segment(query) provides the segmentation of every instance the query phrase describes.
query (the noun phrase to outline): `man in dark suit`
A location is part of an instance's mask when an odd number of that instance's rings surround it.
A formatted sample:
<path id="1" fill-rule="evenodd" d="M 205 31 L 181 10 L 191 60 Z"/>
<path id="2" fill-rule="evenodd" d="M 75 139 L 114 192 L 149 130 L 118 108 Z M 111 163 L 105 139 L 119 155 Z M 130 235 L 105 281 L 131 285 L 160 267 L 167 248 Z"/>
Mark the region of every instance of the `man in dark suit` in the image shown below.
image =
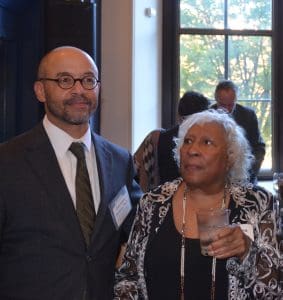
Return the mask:
<path id="1" fill-rule="evenodd" d="M 142 193 L 133 179 L 135 175 L 131 155 L 124 149 L 91 132 L 89 125 L 89 118 L 96 109 L 100 85 L 97 68 L 91 57 L 82 50 L 72 47 L 59 47 L 48 53 L 40 62 L 37 80 L 33 86 L 38 100 L 44 104 L 46 114 L 42 122 L 31 130 L 5 143 L 0 146 L 0 300 L 29 300 L 109 300 L 113 298 L 113 283 L 115 264 L 121 244 L 126 241 L 131 226 L 136 204 Z M 87 194 L 89 209 L 83 205 L 84 213 L 92 212 L 87 218 L 88 224 L 82 223 L 79 212 L 79 202 L 77 179 L 83 179 L 77 175 L 78 159 L 69 148 L 73 142 L 79 142 L 86 158 L 88 189 Z M 84 226 L 88 227 L 90 233 L 86 239 Z"/>
<path id="2" fill-rule="evenodd" d="M 265 154 L 265 144 L 259 130 L 258 121 L 257 117 L 253 109 L 241 105 L 236 103 L 237 99 L 237 94 L 238 90 L 236 85 L 232 81 L 228 80 L 223 80 L 218 83 L 215 90 L 215 96 L 216 104 L 213 105 L 212 108 L 223 108 L 228 111 L 237 123 L 239 125 L 245 130 L 246 136 L 250 144 L 255 160 L 252 168 L 250 171 L 250 181 L 256 184 L 257 180 L 257 176 L 264 158 Z"/>

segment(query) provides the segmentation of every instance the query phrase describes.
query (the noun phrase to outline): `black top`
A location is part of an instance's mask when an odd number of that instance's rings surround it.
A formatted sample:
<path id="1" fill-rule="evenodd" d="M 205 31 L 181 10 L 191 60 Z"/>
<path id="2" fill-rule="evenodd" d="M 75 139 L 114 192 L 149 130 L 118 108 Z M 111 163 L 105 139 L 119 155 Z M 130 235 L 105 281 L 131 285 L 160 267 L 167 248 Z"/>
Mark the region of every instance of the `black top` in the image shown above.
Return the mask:
<path id="1" fill-rule="evenodd" d="M 159 232 L 150 244 L 146 252 L 145 263 L 146 284 L 148 292 L 149 300 L 180 300 L 180 276 L 181 234 L 177 231 L 173 219 L 172 207 L 159 231 Z M 212 257 L 201 256 L 199 239 L 186 239 L 185 268 L 185 299 L 196 300 L 210 300 L 211 286 Z M 226 260 L 217 260 L 216 267 L 216 295 L 215 300 L 223 300 L 228 299 L 228 275 L 226 269 Z"/>

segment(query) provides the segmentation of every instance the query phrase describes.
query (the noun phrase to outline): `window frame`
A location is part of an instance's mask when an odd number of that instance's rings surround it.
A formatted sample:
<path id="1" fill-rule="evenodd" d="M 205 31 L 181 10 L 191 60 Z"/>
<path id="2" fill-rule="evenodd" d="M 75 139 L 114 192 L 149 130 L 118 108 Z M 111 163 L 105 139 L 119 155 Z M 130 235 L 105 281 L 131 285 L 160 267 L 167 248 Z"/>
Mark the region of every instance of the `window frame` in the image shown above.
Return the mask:
<path id="1" fill-rule="evenodd" d="M 194 29 L 180 28 L 179 11 L 180 1 L 163 0 L 163 28 L 162 81 L 162 126 L 167 129 L 176 123 L 177 117 L 176 113 L 179 96 L 179 35 L 185 33 L 191 33 L 196 34 L 201 32 L 207 34 L 251 35 L 261 35 L 270 36 L 270 30 L 245 30 L 245 34 L 240 30 L 222 29 Z M 280 132 L 283 127 L 283 118 L 280 119 L 280 111 L 283 111 L 283 101 L 280 102 L 279 99 L 283 99 L 283 89 L 279 88 L 283 80 L 283 54 L 283 41 L 283 21 L 280 17 L 280 12 L 283 12 L 283 1 L 277 0 L 273 0 L 273 15 L 271 36 L 272 38 L 272 88 L 271 96 L 272 132 L 272 166 L 271 170 L 263 172 L 261 171 L 258 179 L 267 180 L 271 179 L 274 172 L 283 170 L 283 155 L 279 155 L 283 150 L 283 136 L 280 138 Z"/>

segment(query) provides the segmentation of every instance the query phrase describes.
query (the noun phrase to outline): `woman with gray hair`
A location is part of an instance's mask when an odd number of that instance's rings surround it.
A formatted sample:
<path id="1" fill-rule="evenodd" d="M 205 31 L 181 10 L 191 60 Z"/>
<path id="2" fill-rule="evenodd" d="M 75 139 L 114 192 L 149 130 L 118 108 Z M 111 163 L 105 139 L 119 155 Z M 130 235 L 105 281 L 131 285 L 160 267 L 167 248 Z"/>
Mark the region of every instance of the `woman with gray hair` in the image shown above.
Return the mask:
<path id="1" fill-rule="evenodd" d="M 214 110 L 210 110 L 197 114 L 195 114 L 190 118 L 183 122 L 179 129 L 178 138 L 175 139 L 176 147 L 174 150 L 176 162 L 180 168 L 180 148 L 184 143 L 184 139 L 189 129 L 193 126 L 211 122 L 219 124 L 224 129 L 226 138 L 227 148 L 227 157 L 230 167 L 226 175 L 227 183 L 238 183 L 247 184 L 249 181 L 249 170 L 254 160 L 249 143 L 245 137 L 244 131 L 241 127 L 236 125 L 235 121 L 222 109 L 218 109 L 216 114 Z"/>
<path id="2" fill-rule="evenodd" d="M 191 115 L 181 124 L 176 142 L 175 156 L 179 165 L 181 177 L 171 182 L 166 183 L 147 193 L 141 199 L 122 265 L 116 274 L 115 299 L 188 299 L 192 300 L 221 299 L 283 299 L 278 272 L 282 259 L 276 238 L 276 222 L 273 210 L 273 195 L 262 188 L 248 183 L 248 171 L 253 160 L 249 145 L 242 130 L 229 115 L 220 111 L 210 110 Z M 229 225 L 217 230 L 205 251 L 201 254 L 197 216 L 198 211 L 208 209 L 225 208 L 230 210 Z"/>

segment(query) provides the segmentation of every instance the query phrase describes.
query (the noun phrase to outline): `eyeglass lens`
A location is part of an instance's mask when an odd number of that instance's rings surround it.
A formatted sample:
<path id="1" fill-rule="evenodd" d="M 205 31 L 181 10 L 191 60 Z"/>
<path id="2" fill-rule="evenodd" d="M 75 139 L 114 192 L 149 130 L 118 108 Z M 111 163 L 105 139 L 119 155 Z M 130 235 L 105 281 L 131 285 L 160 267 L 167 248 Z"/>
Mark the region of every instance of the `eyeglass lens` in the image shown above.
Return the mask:
<path id="1" fill-rule="evenodd" d="M 58 83 L 61 88 L 66 89 L 70 88 L 74 86 L 76 81 L 80 81 L 81 85 L 86 89 L 92 89 L 97 85 L 98 81 L 95 77 L 91 76 L 86 76 L 82 78 L 78 78 L 76 79 L 69 75 L 65 75 L 67 76 L 62 76 L 58 78 Z"/>

